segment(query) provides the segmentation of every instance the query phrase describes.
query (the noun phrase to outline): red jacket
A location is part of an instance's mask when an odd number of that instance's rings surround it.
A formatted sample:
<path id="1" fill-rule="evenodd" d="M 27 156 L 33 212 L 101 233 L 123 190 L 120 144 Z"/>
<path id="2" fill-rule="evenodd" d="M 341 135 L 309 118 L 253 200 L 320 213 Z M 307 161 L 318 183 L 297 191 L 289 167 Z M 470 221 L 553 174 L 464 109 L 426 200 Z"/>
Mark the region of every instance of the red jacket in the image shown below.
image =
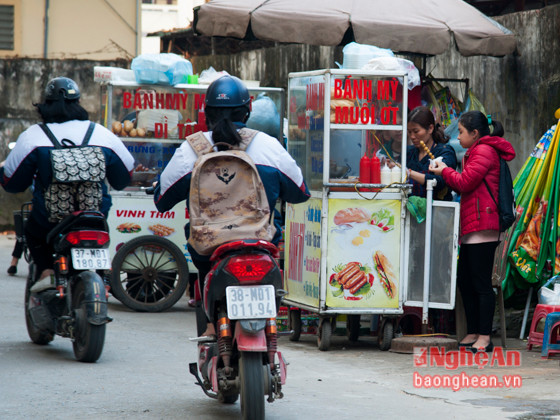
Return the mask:
<path id="1" fill-rule="evenodd" d="M 500 167 L 499 157 L 510 162 L 515 156 L 515 151 L 512 145 L 506 140 L 500 137 L 484 136 L 468 149 L 463 158 L 463 169 L 461 173 L 449 168 L 445 168 L 442 173 L 444 180 L 449 187 L 461 194 L 460 209 L 460 216 L 461 236 L 474 232 L 485 230 L 499 230 L 499 217 L 497 207 L 489 193 L 483 181 L 485 178 L 491 190 L 494 200 L 498 200 L 498 191 Z"/>

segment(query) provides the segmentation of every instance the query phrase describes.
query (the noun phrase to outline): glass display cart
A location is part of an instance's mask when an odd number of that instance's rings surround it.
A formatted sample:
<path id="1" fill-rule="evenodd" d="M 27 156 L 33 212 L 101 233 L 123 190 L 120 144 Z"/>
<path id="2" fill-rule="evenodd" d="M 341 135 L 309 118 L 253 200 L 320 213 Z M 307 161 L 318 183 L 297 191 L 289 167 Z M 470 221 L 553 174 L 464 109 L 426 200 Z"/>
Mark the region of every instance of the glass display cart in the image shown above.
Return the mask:
<path id="1" fill-rule="evenodd" d="M 422 285 L 422 278 L 417 276 L 423 261 L 413 261 L 414 281 L 409 286 L 410 223 L 406 205 L 411 185 L 406 183 L 407 107 L 407 74 L 395 71 L 355 71 L 328 69 L 290 74 L 288 89 L 288 150 L 301 167 L 312 196 L 306 203 L 286 206 L 285 244 L 285 286 L 288 294 L 282 300 L 290 306 L 289 321 L 293 340 L 299 339 L 299 308 L 319 314 L 318 345 L 320 350 L 328 350 L 338 315 L 345 315 L 347 333 L 350 340 L 357 340 L 360 332 L 360 315 L 382 315 L 380 346 L 388 348 L 398 316 L 402 316 L 408 294 L 417 298 L 416 283 Z M 434 281 L 430 290 L 437 289 L 440 281 L 446 284 L 448 293 L 436 305 L 453 308 L 455 295 L 454 276 L 457 244 L 458 202 L 451 206 L 451 226 L 446 226 L 452 240 L 445 248 L 449 254 L 430 275 L 440 270 L 441 265 L 451 267 Z M 402 141 L 400 169 L 389 181 L 380 182 L 369 164 L 380 156 L 379 150 L 386 146 L 387 134 Z"/>
<path id="2" fill-rule="evenodd" d="M 207 85 L 181 84 L 173 86 L 157 85 L 141 85 L 131 82 L 102 82 L 101 87 L 100 102 L 102 124 L 118 135 L 135 159 L 131 185 L 121 191 L 110 191 L 113 203 L 108 219 L 110 229 L 113 263 L 111 279 L 112 294 L 124 304 L 134 310 L 155 312 L 168 309 L 184 295 L 190 276 L 197 273 L 187 250 L 184 229 L 189 217 L 184 201 L 165 213 L 158 212 L 153 202 L 153 196 L 146 193 L 146 189 L 152 186 L 175 152 L 187 136 L 195 132 L 207 130 L 204 112 L 204 102 Z M 279 88 L 254 87 L 249 89 L 251 96 L 265 95 L 272 99 L 278 110 L 279 119 L 277 138 L 283 143 L 282 123 L 285 106 L 284 90 Z"/>

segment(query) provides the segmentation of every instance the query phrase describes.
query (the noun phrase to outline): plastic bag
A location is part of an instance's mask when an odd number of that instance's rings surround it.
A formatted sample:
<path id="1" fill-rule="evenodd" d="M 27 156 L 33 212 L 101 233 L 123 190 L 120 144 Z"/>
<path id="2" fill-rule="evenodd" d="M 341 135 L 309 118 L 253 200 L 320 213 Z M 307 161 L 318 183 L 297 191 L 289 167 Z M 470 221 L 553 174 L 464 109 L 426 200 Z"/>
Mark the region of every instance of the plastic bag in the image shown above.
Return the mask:
<path id="1" fill-rule="evenodd" d="M 560 305 L 560 276 L 557 275 L 549 280 L 539 289 L 538 296 L 538 304 L 555 305 Z"/>
<path id="2" fill-rule="evenodd" d="M 281 136 L 280 125 L 280 116 L 273 100 L 264 93 L 258 95 L 257 99 L 252 102 L 252 109 L 250 117 L 246 123 L 247 127 L 261 131 L 273 137 L 277 138 Z"/>
<path id="3" fill-rule="evenodd" d="M 371 45 L 359 44 L 355 42 L 351 42 L 343 48 L 343 62 L 342 69 L 360 69 L 372 59 L 378 57 L 394 57 L 394 53 L 389 49 L 384 49 Z"/>
<path id="4" fill-rule="evenodd" d="M 409 196 L 407 203 L 407 208 L 413 217 L 415 217 L 418 223 L 424 222 L 426 217 L 426 207 L 427 203 L 425 198 L 417 196 Z"/>
<path id="5" fill-rule="evenodd" d="M 398 70 L 406 72 L 408 76 L 408 89 L 410 90 L 421 84 L 421 80 L 419 72 L 415 65 L 410 61 L 402 58 L 387 56 L 371 58 L 361 69 L 364 70 Z"/>
<path id="6" fill-rule="evenodd" d="M 198 78 L 198 84 L 210 84 L 215 80 L 222 76 L 230 74 L 225 71 L 217 72 L 212 66 L 207 69 L 202 71 L 199 77 Z"/>
<path id="7" fill-rule="evenodd" d="M 477 110 L 481 111 L 486 116 L 486 112 L 484 106 L 480 101 L 474 94 L 471 89 L 469 89 L 467 98 L 465 102 L 464 110 L 465 112 L 470 111 Z"/>
<path id="8" fill-rule="evenodd" d="M 162 53 L 158 54 L 142 54 L 132 60 L 131 68 L 134 72 L 137 83 L 152 84 L 157 84 L 174 85 L 180 83 L 187 83 L 188 76 L 193 74 L 193 68 L 191 62 L 176 54 L 168 53 Z"/>

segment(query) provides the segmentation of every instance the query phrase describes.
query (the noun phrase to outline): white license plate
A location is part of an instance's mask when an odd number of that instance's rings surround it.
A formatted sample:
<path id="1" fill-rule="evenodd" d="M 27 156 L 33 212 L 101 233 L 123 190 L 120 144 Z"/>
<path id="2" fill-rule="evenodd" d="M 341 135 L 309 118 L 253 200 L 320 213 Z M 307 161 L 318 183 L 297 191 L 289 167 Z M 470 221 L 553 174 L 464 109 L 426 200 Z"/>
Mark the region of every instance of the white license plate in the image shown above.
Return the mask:
<path id="1" fill-rule="evenodd" d="M 275 290 L 273 285 L 262 285 L 260 286 L 230 286 L 226 288 L 227 311 L 229 319 L 269 318 L 276 317 L 276 313 Z"/>
<path id="2" fill-rule="evenodd" d="M 111 269 L 111 258 L 108 249 L 91 249 L 73 248 L 71 251 L 73 267 L 78 270 L 96 270 Z"/>

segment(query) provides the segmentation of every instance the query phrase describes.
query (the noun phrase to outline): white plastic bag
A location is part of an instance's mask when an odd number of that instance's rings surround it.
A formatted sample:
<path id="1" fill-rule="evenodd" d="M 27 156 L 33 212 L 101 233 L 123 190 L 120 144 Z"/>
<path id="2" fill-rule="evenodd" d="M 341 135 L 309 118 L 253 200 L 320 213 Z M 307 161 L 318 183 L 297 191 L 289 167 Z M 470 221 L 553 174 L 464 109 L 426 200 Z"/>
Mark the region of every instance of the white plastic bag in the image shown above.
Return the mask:
<path id="1" fill-rule="evenodd" d="M 558 275 L 549 280 L 539 289 L 538 296 L 538 304 L 555 305 L 560 305 L 560 276 Z"/>
<path id="2" fill-rule="evenodd" d="M 408 89 L 410 90 L 421 84 L 421 81 L 419 72 L 415 65 L 411 61 L 397 57 L 376 57 L 369 60 L 365 65 L 360 68 L 363 70 L 393 70 L 406 72 L 408 77 Z"/>
<path id="3" fill-rule="evenodd" d="M 380 57 L 394 57 L 394 53 L 389 49 L 385 49 L 374 46 L 373 45 L 359 44 L 355 42 L 351 42 L 343 48 L 343 62 L 342 69 L 360 69 L 373 58 Z"/>
<path id="4" fill-rule="evenodd" d="M 210 84 L 215 80 L 222 76 L 230 74 L 225 71 L 222 71 L 218 72 L 211 66 L 207 69 L 202 71 L 198 79 L 198 83 L 201 84 Z"/>
<path id="5" fill-rule="evenodd" d="M 193 68 L 191 62 L 176 54 L 168 53 L 162 53 L 158 54 L 142 54 L 133 59 L 131 64 L 131 68 L 134 72 L 137 83 L 152 84 L 157 84 L 174 85 L 180 83 L 187 83 L 188 75 L 193 75 Z"/>

